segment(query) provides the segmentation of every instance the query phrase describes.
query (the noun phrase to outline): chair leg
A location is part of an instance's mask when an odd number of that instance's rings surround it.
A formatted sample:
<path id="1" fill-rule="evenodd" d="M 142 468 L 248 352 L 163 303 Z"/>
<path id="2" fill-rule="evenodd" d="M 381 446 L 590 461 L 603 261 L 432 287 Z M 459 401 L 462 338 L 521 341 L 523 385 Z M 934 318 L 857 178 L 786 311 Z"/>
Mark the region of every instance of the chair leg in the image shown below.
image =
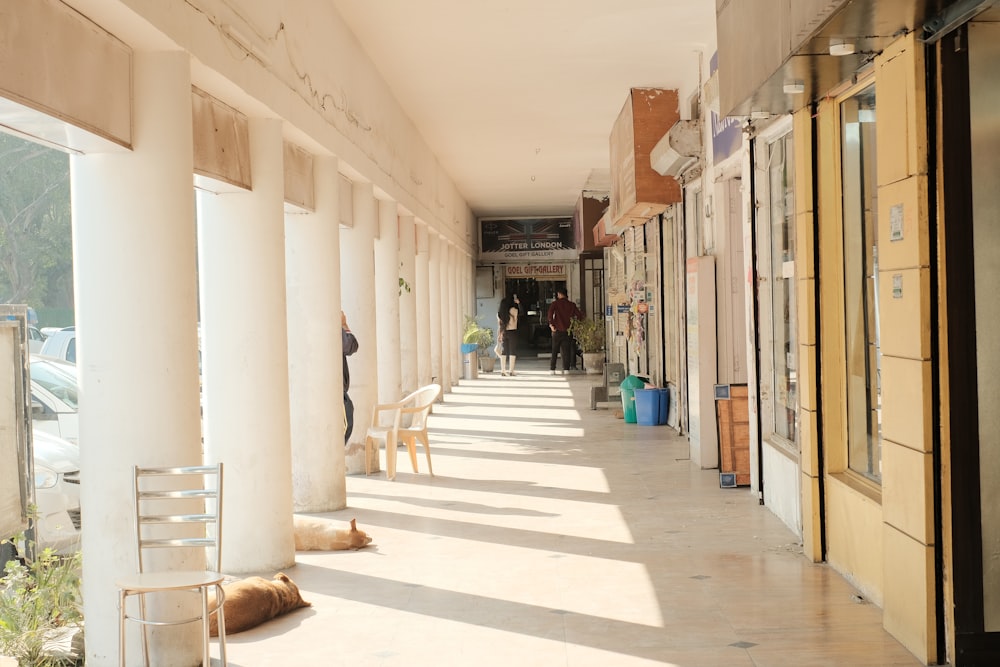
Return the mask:
<path id="1" fill-rule="evenodd" d="M 210 637 L 209 616 L 208 593 L 208 588 L 204 586 L 200 588 L 201 597 L 202 615 L 203 645 L 203 666 L 210 667 L 211 663 L 210 650 Z"/>
<path id="2" fill-rule="evenodd" d="M 148 640 L 148 626 L 142 622 L 141 629 L 142 645 L 143 663 L 146 667 L 150 667 L 150 658 Z M 138 595 L 140 610 L 140 617 L 143 621 L 147 618 L 146 607 L 146 593 L 139 593 Z"/>
<path id="3" fill-rule="evenodd" d="M 416 452 L 416 442 L 415 437 L 411 435 L 407 439 L 406 444 L 413 472 L 417 474 L 418 470 Z"/>
<path id="4" fill-rule="evenodd" d="M 432 477 L 434 475 L 431 462 L 431 456 L 429 446 L 429 439 L 426 432 L 420 434 L 421 439 L 424 447 L 428 464 L 429 473 Z"/>
<path id="5" fill-rule="evenodd" d="M 374 447 L 374 443 L 373 439 L 368 435 L 365 440 L 365 466 L 366 476 L 371 474 L 371 470 L 372 448 Z"/>
<path id="6" fill-rule="evenodd" d="M 220 650 L 221 667 L 227 667 L 225 617 L 224 610 L 225 594 L 220 584 L 216 584 L 216 592 L 217 610 L 216 608 L 217 619 L 218 635 Z"/>
<path id="7" fill-rule="evenodd" d="M 127 596 L 125 590 L 119 590 L 119 667 L 126 667 L 125 649 L 126 650 L 125 634 L 126 630 L 126 620 L 125 608 Z"/>
<path id="8" fill-rule="evenodd" d="M 396 473 L 396 460 L 398 441 L 396 437 L 386 437 L 386 458 L 387 478 L 394 481 Z"/>

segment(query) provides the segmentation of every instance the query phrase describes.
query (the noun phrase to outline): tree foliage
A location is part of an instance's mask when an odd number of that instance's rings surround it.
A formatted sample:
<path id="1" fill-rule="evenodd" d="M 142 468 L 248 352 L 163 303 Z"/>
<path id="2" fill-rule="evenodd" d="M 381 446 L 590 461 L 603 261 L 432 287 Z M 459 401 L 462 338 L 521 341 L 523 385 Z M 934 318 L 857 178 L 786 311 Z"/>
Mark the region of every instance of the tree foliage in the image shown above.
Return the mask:
<path id="1" fill-rule="evenodd" d="M 68 155 L 59 151 L 0 131 L 0 303 L 25 303 L 37 307 L 70 305 L 72 296 L 71 216 Z"/>

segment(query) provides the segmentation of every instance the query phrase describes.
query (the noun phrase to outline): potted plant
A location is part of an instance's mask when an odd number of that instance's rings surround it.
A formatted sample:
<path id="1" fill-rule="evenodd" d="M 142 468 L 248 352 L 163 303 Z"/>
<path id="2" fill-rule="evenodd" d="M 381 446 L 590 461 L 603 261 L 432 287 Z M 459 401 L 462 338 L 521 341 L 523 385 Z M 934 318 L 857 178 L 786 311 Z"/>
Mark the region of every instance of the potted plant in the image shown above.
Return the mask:
<path id="1" fill-rule="evenodd" d="M 81 557 L 79 551 L 67 557 L 57 555 L 47 547 L 32 560 L 11 560 L 0 564 L 0 656 L 16 657 L 18 664 L 42 667 L 61 667 L 78 664 L 82 658 L 83 627 L 81 585 Z"/>
<path id="2" fill-rule="evenodd" d="M 584 317 L 584 319 L 572 320 L 569 331 L 582 350 L 585 369 L 588 374 L 596 374 L 602 372 L 604 359 L 605 333 L 605 324 L 603 319 L 599 320 Z"/>
<path id="3" fill-rule="evenodd" d="M 479 367 L 484 372 L 493 372 L 496 359 L 488 354 L 493 343 L 493 331 L 489 328 L 482 327 L 473 316 L 466 315 L 463 336 L 462 352 L 467 355 L 473 351 L 477 353 Z M 465 379 L 472 379 L 468 372 Z M 476 377 L 473 372 L 472 377 Z"/>

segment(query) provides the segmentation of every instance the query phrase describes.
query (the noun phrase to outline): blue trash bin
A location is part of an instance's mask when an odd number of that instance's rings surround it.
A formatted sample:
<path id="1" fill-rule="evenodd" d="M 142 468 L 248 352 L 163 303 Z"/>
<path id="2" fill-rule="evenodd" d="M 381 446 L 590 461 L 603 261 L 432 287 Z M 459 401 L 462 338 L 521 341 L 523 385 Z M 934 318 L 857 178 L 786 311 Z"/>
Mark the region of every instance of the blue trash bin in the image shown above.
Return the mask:
<path id="1" fill-rule="evenodd" d="M 658 394 L 658 425 L 663 425 L 667 424 L 669 405 L 669 390 L 666 388 L 660 388 L 656 390 Z"/>
<path id="2" fill-rule="evenodd" d="M 634 389 L 636 413 L 636 420 L 639 425 L 658 425 L 659 421 L 659 389 L 652 388 L 652 389 Z"/>

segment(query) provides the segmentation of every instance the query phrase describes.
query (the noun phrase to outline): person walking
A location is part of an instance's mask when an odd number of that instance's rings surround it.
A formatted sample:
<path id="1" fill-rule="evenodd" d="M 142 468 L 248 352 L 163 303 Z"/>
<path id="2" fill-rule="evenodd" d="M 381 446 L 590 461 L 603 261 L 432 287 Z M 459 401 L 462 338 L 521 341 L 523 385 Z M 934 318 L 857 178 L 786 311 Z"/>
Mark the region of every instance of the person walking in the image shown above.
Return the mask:
<path id="1" fill-rule="evenodd" d="M 358 350 L 359 345 L 347 322 L 345 313 L 341 311 L 342 323 L 343 376 L 343 399 L 345 414 L 345 430 L 344 441 L 346 445 L 352 433 L 354 425 L 354 405 L 349 396 L 350 380 L 350 375 L 347 357 L 354 354 Z"/>
<path id="2" fill-rule="evenodd" d="M 551 344 L 550 373 L 555 376 L 558 353 L 562 353 L 562 366 L 563 374 L 568 374 L 571 365 L 575 357 L 572 340 L 569 334 L 569 328 L 573 319 L 583 319 L 583 315 L 575 303 L 569 300 L 565 288 L 558 288 L 555 300 L 551 303 L 547 314 L 547 318 L 551 332 Z"/>
<path id="3" fill-rule="evenodd" d="M 513 376 L 518 346 L 518 330 L 521 307 L 519 297 L 514 294 L 502 300 L 498 313 L 498 336 L 501 347 L 498 356 L 500 360 L 501 376 Z"/>

